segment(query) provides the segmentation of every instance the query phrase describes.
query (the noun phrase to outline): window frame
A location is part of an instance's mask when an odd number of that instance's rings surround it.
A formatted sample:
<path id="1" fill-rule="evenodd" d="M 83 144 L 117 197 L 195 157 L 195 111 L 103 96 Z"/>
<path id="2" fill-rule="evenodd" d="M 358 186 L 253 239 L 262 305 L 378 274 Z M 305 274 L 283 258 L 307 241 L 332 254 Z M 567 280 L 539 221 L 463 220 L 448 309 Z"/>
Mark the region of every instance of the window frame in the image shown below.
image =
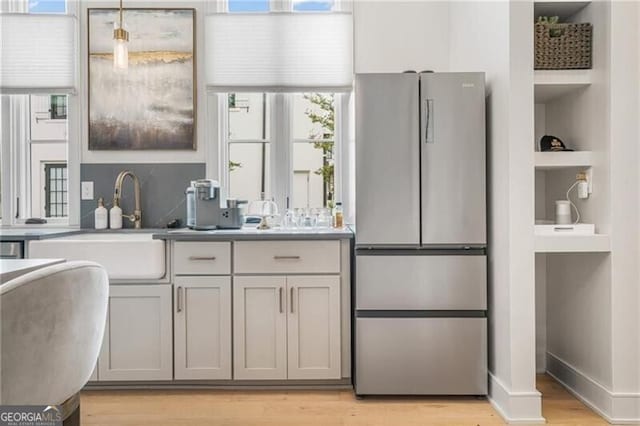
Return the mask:
<path id="1" fill-rule="evenodd" d="M 271 195 L 281 209 L 286 209 L 292 196 L 293 180 L 293 142 L 292 112 L 293 94 L 281 93 L 269 93 L 271 113 L 270 118 L 270 180 Z M 342 202 L 346 223 L 353 223 L 355 212 L 355 143 L 353 122 L 354 118 L 353 91 L 340 93 L 335 92 L 334 167 L 335 191 L 334 200 Z M 207 109 L 212 120 L 207 123 L 207 132 L 213 139 L 207 154 L 207 171 L 209 176 L 217 176 L 221 186 L 222 199 L 228 197 L 229 181 L 228 93 L 209 93 L 207 97 Z M 270 12 L 253 12 L 257 13 L 282 12 L 305 13 L 322 13 L 351 12 L 353 3 L 348 0 L 335 0 L 331 11 L 294 11 L 293 0 L 269 0 Z M 229 13 L 228 0 L 210 3 L 207 10 L 211 13 Z M 326 89 L 320 88 L 316 89 L 310 88 L 304 92 L 314 92 L 327 93 Z"/>
<path id="2" fill-rule="evenodd" d="M 270 134 L 266 140 L 270 145 L 270 198 L 274 199 L 280 209 L 285 209 L 291 206 L 294 170 L 293 165 L 293 151 L 295 143 L 309 143 L 317 140 L 293 138 L 293 128 L 294 112 L 292 108 L 294 93 L 267 93 L 267 104 L 270 109 Z M 345 144 L 345 134 L 348 134 L 349 114 L 348 105 L 351 93 L 334 93 L 334 112 L 336 119 L 333 143 L 335 195 L 333 200 L 342 202 L 346 209 L 347 205 L 343 199 L 348 182 L 343 179 L 343 170 L 349 157 L 343 148 Z M 229 173 L 230 145 L 234 143 L 248 143 L 261 142 L 257 140 L 233 140 L 229 138 L 228 127 L 228 93 L 218 93 L 218 124 L 220 131 L 220 153 L 219 158 L 220 182 L 224 197 L 229 196 Z M 323 92 L 320 88 L 317 92 Z"/>
<path id="3" fill-rule="evenodd" d="M 1 175 L 0 192 L 2 200 L 0 222 L 1 227 L 26 226 L 26 218 L 17 218 L 24 209 L 30 209 L 31 200 L 17 200 L 17 195 L 26 192 L 18 187 L 24 184 L 29 179 L 21 174 L 21 169 L 30 174 L 30 153 L 26 156 L 21 154 L 25 149 L 18 151 L 16 144 L 18 139 L 22 139 L 28 144 L 32 144 L 29 123 L 29 109 L 24 113 L 24 117 L 16 117 L 15 108 L 9 94 L 1 94 L 0 99 L 1 142 L 0 153 L 0 171 Z M 67 95 L 67 154 L 68 204 L 67 208 L 68 216 L 63 218 L 46 218 L 48 223 L 37 227 L 57 227 L 61 226 L 80 227 L 80 179 L 81 145 L 80 141 L 81 129 L 80 98 L 77 92 L 61 93 L 45 90 L 35 90 L 23 95 L 41 94 L 56 95 Z M 21 13 L 29 13 L 28 0 L 23 0 L 11 4 L 4 2 L 0 2 L 0 12 Z M 79 2 L 65 0 L 65 14 L 78 17 Z M 75 31 L 76 35 L 76 41 L 80 41 L 80 20 L 77 18 Z M 76 76 L 81 75 L 81 61 L 76 61 Z M 18 138 L 13 136 L 14 132 L 19 132 Z M 19 154 L 23 158 L 16 158 Z M 78 48 L 80 43 L 75 43 Z"/>

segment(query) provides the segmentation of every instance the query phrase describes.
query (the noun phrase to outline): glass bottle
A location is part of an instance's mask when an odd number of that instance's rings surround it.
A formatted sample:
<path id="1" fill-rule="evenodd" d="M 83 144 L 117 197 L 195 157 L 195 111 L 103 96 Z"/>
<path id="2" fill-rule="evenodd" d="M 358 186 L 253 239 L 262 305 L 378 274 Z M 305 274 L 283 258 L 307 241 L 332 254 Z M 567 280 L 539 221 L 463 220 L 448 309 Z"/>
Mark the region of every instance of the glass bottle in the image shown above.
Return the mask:
<path id="1" fill-rule="evenodd" d="M 344 226 L 343 219 L 343 212 L 342 203 L 338 201 L 335 205 L 333 212 L 333 222 L 334 228 L 341 228 Z"/>

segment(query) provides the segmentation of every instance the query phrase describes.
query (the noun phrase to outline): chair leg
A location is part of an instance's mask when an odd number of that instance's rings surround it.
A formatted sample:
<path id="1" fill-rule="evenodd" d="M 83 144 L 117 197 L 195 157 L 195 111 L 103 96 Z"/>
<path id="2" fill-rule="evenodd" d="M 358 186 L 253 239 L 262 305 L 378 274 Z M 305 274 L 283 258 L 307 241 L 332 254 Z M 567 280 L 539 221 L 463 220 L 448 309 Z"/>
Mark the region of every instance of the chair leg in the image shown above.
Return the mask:
<path id="1" fill-rule="evenodd" d="M 78 405 L 76 409 L 63 421 L 63 426 L 80 426 L 80 405 L 78 402 Z"/>
<path id="2" fill-rule="evenodd" d="M 65 401 L 60 405 L 63 421 L 63 426 L 80 426 L 80 393 L 78 392 Z"/>

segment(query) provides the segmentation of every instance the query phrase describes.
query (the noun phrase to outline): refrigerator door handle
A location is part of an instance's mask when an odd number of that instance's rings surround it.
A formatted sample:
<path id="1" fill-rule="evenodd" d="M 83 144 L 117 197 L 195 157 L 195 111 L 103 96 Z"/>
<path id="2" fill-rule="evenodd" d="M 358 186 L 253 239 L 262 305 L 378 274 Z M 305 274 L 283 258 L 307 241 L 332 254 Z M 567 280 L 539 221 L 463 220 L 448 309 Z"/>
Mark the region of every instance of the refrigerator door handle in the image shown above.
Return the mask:
<path id="1" fill-rule="evenodd" d="M 425 124 L 426 122 L 425 131 L 425 143 L 434 143 L 433 119 L 434 111 L 434 99 L 425 99 L 426 107 L 425 109 L 426 113 L 426 117 Z"/>

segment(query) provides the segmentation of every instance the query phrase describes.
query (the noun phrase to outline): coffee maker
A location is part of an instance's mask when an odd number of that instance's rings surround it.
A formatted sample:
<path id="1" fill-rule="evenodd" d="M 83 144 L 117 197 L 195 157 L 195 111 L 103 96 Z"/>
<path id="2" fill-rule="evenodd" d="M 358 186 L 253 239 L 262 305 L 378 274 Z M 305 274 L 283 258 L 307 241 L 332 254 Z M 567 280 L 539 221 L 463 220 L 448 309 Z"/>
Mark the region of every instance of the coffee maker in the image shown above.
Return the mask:
<path id="1" fill-rule="evenodd" d="M 222 207 L 222 201 L 220 195 L 220 186 L 217 181 L 209 179 L 200 179 L 191 182 L 190 187 L 186 189 L 187 211 L 187 226 L 192 229 L 197 230 L 232 229 L 238 229 L 242 228 L 244 218 L 236 200 L 227 207 Z"/>

